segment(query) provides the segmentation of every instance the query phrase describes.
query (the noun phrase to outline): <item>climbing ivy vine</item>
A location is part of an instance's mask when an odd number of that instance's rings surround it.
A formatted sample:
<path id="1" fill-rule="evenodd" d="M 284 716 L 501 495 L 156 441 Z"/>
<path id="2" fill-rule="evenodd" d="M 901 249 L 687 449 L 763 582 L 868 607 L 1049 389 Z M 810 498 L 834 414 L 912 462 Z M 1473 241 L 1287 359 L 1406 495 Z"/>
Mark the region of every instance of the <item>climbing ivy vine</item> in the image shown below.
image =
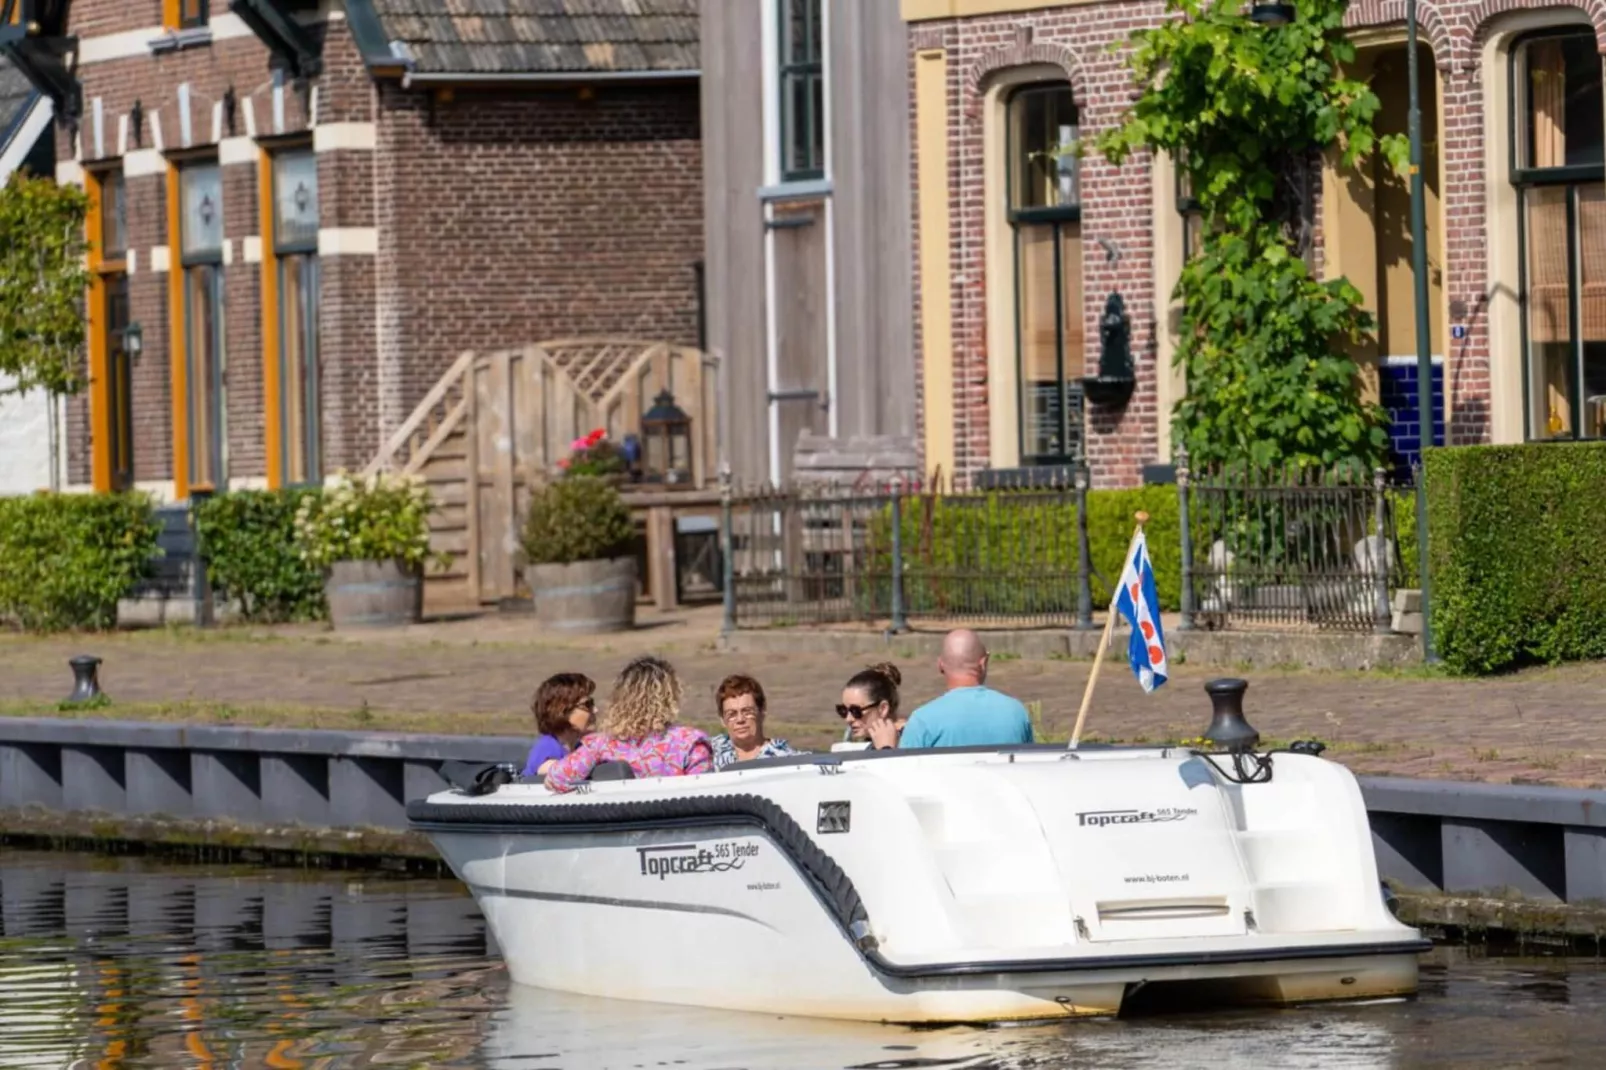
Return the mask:
<path id="1" fill-rule="evenodd" d="M 1184 169 L 1205 218 L 1200 252 L 1184 266 L 1175 295 L 1183 307 L 1176 360 L 1184 371 L 1188 395 L 1175 407 L 1173 440 L 1185 443 L 1195 467 L 1229 464 L 1321 466 L 1382 463 L 1387 448 L 1386 413 L 1364 398 L 1358 367 L 1343 349 L 1376 329 L 1358 291 L 1347 279 L 1317 280 L 1306 261 L 1311 239 L 1314 169 L 1322 152 L 1335 152 L 1348 167 L 1378 151 L 1398 169 L 1406 163 L 1407 143 L 1402 136 L 1377 137 L 1371 123 L 1381 104 L 1366 83 L 1344 75 L 1356 52 L 1342 26 L 1346 0 L 1297 0 L 1295 20 L 1275 29 L 1253 23 L 1238 0 L 1167 0 L 1172 18 L 1124 43 L 1140 95 L 1119 127 L 1106 131 L 1097 142 L 1105 157 L 1118 164 L 1140 149 L 1164 150 Z"/>
<path id="2" fill-rule="evenodd" d="M 82 189 L 18 172 L 0 189 L 0 371 L 10 379 L 10 387 L 0 386 L 0 395 L 40 388 L 55 393 L 74 393 L 83 387 L 84 297 L 90 279 L 86 265 L 85 220 L 89 202 Z"/>

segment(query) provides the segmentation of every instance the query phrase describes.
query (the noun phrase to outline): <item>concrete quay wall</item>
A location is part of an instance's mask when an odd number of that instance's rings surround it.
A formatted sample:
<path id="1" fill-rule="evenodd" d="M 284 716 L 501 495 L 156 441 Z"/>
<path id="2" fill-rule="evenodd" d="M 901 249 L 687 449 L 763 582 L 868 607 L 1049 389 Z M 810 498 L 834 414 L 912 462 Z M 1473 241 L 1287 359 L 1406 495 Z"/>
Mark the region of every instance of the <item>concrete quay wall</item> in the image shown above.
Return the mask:
<path id="1" fill-rule="evenodd" d="M 259 847 L 269 852 L 339 853 L 344 842 L 352 853 L 417 857 L 429 849 L 418 836 L 406 833 L 405 802 L 446 787 L 437 767 L 444 760 L 522 762 L 530 741 L 521 737 L 480 737 L 196 726 L 50 718 L 0 720 L 0 834 L 78 840 L 99 838 Z M 1606 791 L 1363 776 L 1360 783 L 1370 818 L 1380 877 L 1408 894 L 1414 916 L 1457 927 L 1521 928 L 1513 919 L 1552 931 L 1606 932 Z"/>

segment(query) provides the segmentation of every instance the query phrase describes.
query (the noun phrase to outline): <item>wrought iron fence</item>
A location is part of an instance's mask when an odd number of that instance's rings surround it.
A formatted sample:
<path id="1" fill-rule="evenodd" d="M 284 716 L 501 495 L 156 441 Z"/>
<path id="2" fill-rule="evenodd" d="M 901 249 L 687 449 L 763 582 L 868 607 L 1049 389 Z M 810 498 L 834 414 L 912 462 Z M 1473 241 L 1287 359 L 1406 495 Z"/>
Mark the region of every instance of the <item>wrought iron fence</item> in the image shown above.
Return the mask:
<path id="1" fill-rule="evenodd" d="M 1391 490 L 1383 470 L 1368 472 L 1360 468 L 1265 470 L 1234 468 L 1207 472 L 1190 479 L 1184 464 L 1179 473 L 1179 500 L 1190 513 L 1184 527 L 1184 618 L 1207 628 L 1262 626 L 1358 632 L 1391 631 L 1391 593 L 1403 576 Z"/>
<path id="2" fill-rule="evenodd" d="M 886 621 L 899 628 L 910 617 L 979 624 L 998 623 L 1022 627 L 1071 625 L 1082 607 L 1091 616 L 1079 549 L 1076 489 L 1066 486 L 994 493 L 976 492 L 943 493 L 915 486 L 883 485 L 865 488 L 769 489 L 732 496 L 727 527 L 736 627 L 756 627 L 788 624 Z"/>
<path id="3" fill-rule="evenodd" d="M 772 488 L 728 493 L 721 530 L 727 626 L 744 628 L 849 622 L 886 623 L 897 632 L 911 622 L 1028 627 L 1092 627 L 1094 579 L 1102 596 L 1114 576 L 1094 577 L 1088 543 L 1085 468 L 1067 485 L 960 491 L 901 484 Z M 1180 606 L 1184 627 L 1224 628 L 1265 625 L 1361 632 L 1389 629 L 1391 592 L 1402 574 L 1390 491 L 1381 473 L 1216 471 L 1190 477 L 1183 457 L 1178 472 L 1176 527 L 1181 539 Z"/>

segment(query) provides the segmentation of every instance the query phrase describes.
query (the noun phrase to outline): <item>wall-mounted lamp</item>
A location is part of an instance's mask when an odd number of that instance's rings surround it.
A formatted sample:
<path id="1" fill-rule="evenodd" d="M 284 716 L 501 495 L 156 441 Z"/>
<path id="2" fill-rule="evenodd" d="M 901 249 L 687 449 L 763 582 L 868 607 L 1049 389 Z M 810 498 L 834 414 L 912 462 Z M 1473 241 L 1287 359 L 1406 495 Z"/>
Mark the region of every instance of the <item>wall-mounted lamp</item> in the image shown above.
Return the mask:
<path id="1" fill-rule="evenodd" d="M 1288 3 L 1256 3 L 1251 6 L 1250 17 L 1256 24 L 1267 27 L 1276 27 L 1286 25 L 1294 20 L 1295 12 L 1293 5 Z"/>
<path id="2" fill-rule="evenodd" d="M 142 352 L 142 328 L 138 322 L 131 322 L 123 329 L 123 350 L 130 360 L 137 360 Z"/>

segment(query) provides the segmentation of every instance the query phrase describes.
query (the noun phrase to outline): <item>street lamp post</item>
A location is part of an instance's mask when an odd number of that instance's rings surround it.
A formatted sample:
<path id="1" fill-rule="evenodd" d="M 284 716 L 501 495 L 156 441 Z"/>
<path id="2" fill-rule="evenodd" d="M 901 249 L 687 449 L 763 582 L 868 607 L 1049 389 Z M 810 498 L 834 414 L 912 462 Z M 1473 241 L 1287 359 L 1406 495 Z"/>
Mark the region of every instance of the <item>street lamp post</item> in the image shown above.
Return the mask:
<path id="1" fill-rule="evenodd" d="M 1417 0 L 1406 0 L 1408 63 L 1408 119 L 1412 241 L 1417 354 L 1418 441 L 1419 457 L 1424 459 L 1427 448 L 1432 445 L 1436 411 L 1433 392 L 1425 232 L 1425 204 L 1420 102 L 1419 97 Z M 1430 587 L 1425 466 L 1418 470 L 1416 481 L 1416 514 L 1419 573 L 1422 648 L 1425 662 L 1434 658 L 1430 619 Z"/>
<path id="2" fill-rule="evenodd" d="M 1417 0 L 1406 0 L 1408 62 L 1408 123 L 1412 250 L 1417 352 L 1419 455 L 1433 444 L 1434 408 L 1425 231 L 1425 200 L 1418 72 L 1418 33 Z M 1430 589 L 1426 488 L 1423 473 L 1419 472 L 1416 481 L 1416 516 L 1422 627 L 1423 660 L 1434 660 L 1430 620 Z M 1259 25 L 1270 28 L 1287 24 L 1295 15 L 1290 3 L 1257 2 L 1251 6 L 1250 19 Z"/>

